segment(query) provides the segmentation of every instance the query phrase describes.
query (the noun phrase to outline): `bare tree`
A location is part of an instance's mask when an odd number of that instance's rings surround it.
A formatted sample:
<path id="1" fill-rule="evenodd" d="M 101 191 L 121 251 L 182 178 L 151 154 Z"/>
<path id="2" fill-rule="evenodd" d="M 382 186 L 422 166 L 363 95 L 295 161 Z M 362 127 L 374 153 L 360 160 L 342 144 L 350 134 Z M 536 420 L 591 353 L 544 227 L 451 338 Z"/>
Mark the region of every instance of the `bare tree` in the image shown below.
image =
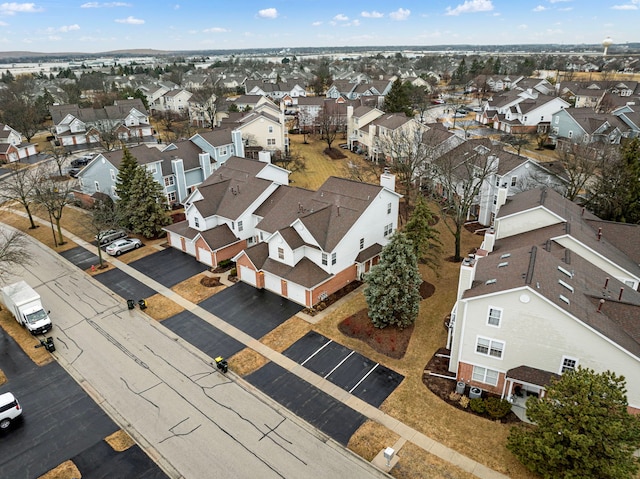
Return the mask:
<path id="1" fill-rule="evenodd" d="M 34 201 L 37 186 L 39 185 L 38 169 L 28 168 L 20 168 L 3 181 L 3 186 L 0 190 L 0 198 L 4 201 L 17 201 L 24 209 L 28 216 L 30 223 L 30 229 L 34 229 L 38 227 L 34 221 L 31 210 L 31 206 Z"/>
<path id="2" fill-rule="evenodd" d="M 196 113 L 200 116 L 204 126 L 206 121 L 206 126 L 212 129 L 215 127 L 215 120 L 216 114 L 226 100 L 225 96 L 226 92 L 223 88 L 207 85 L 193 91 L 190 101 L 194 106 Z"/>
<path id="3" fill-rule="evenodd" d="M 58 236 L 57 240 L 54 234 L 54 244 L 59 245 L 65 244 L 61 226 L 61 220 L 65 207 L 75 201 L 72 192 L 77 182 L 59 178 L 49 166 L 45 165 L 38 168 L 40 171 L 38 174 L 40 180 L 35 189 L 35 201 L 44 207 L 48 213 L 52 224 L 55 221 Z"/>
<path id="4" fill-rule="evenodd" d="M 332 149 L 332 145 L 339 133 L 343 131 L 346 125 L 346 118 L 338 112 L 338 105 L 325 102 L 325 104 L 321 110 L 317 118 L 317 124 L 323 139 L 327 143 L 329 151 Z"/>
<path id="5" fill-rule="evenodd" d="M 472 207 L 476 204 L 484 183 L 495 173 L 497 166 L 489 149 L 482 146 L 472 148 L 467 147 L 464 152 L 459 148 L 450 151 L 431 162 L 431 174 L 433 191 L 437 193 L 441 216 L 447 228 L 454 237 L 455 243 L 454 261 L 461 261 L 461 237 L 463 228 Z"/>
<path id="6" fill-rule="evenodd" d="M 121 146 L 122 143 L 114 126 L 107 124 L 101 124 L 95 126 L 97 132 L 97 136 L 100 146 L 107 152 L 115 150 L 117 147 Z"/>
<path id="7" fill-rule="evenodd" d="M 22 232 L 15 230 L 10 230 L 6 228 L 0 228 L 0 279 L 5 277 L 16 266 L 25 266 L 32 263 L 32 259 L 28 251 L 28 241 L 26 237 Z"/>
<path id="8" fill-rule="evenodd" d="M 56 165 L 58 170 L 59 176 L 63 176 L 62 172 L 62 168 L 69 156 L 69 153 L 65 147 L 59 146 L 52 146 L 45 151 L 51 157 L 53 161 Z"/>
<path id="9" fill-rule="evenodd" d="M 90 210 L 83 223 L 83 227 L 93 236 L 98 236 L 103 232 L 110 229 L 115 229 L 119 227 L 121 223 L 117 208 L 115 206 L 112 199 L 106 194 L 101 193 L 96 195 L 98 197 Z M 100 268 L 104 267 L 101 245 L 99 241 L 97 245 L 97 250 Z"/>
<path id="10" fill-rule="evenodd" d="M 567 188 L 565 195 L 569 200 L 574 201 L 596 177 L 600 168 L 601 160 L 604 156 L 607 156 L 605 152 L 610 149 L 602 145 L 602 150 L 589 145 L 574 144 L 564 144 L 565 146 L 558 151 L 559 160 L 564 168 L 567 181 Z"/>
<path id="11" fill-rule="evenodd" d="M 403 195 L 406 207 L 402 218 L 406 221 L 418 188 L 417 180 L 428 164 L 432 160 L 433 148 L 423 140 L 426 129 L 420 125 L 414 122 L 378 136 L 376 146 L 381 152 L 386 163 L 395 174 Z"/>

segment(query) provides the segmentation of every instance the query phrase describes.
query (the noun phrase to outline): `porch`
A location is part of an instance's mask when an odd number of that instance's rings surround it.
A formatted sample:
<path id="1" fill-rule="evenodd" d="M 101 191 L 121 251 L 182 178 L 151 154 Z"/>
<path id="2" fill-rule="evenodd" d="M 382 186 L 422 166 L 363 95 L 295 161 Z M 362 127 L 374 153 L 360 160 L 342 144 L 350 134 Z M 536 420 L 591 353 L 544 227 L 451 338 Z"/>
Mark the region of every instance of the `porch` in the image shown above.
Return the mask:
<path id="1" fill-rule="evenodd" d="M 526 402 L 531 397 L 544 397 L 546 391 L 545 386 L 549 385 L 552 380 L 561 378 L 558 374 L 527 366 L 521 366 L 508 370 L 505 376 L 505 387 L 501 398 L 506 398 L 512 405 L 512 410 L 522 421 L 531 423 L 526 414 Z"/>

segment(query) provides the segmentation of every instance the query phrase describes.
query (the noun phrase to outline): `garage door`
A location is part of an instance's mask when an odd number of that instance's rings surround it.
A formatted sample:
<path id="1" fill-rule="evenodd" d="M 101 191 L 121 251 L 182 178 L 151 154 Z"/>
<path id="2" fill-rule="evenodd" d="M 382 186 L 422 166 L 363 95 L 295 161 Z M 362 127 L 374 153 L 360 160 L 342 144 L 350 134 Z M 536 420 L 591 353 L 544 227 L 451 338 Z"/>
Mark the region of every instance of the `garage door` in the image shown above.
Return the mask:
<path id="1" fill-rule="evenodd" d="M 274 275 L 264 272 L 265 285 L 265 289 L 272 291 L 279 295 L 282 295 L 281 279 Z"/>
<path id="2" fill-rule="evenodd" d="M 306 303 L 306 289 L 298 284 L 289 283 L 287 288 L 288 292 L 288 298 L 293 301 L 300 304 L 307 306 Z"/>
<path id="3" fill-rule="evenodd" d="M 213 264 L 211 254 L 209 251 L 203 248 L 198 248 L 198 257 L 199 261 L 210 266 L 214 265 Z"/>
<path id="4" fill-rule="evenodd" d="M 246 266 L 241 265 L 240 268 L 240 274 L 241 280 L 255 287 L 256 285 L 256 272 Z"/>
<path id="5" fill-rule="evenodd" d="M 196 256 L 196 246 L 194 242 L 187 240 L 185 242 L 186 252 L 191 255 L 194 256 Z"/>

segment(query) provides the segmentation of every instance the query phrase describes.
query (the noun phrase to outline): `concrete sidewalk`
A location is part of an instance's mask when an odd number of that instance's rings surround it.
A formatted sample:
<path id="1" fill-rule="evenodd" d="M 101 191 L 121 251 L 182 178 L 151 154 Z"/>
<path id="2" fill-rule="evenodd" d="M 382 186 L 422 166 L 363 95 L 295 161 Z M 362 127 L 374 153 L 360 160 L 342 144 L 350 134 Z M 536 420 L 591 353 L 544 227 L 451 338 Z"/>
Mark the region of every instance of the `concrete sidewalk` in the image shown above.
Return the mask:
<path id="1" fill-rule="evenodd" d="M 190 311 L 205 321 L 234 338 L 273 362 L 372 420 L 381 424 L 399 435 L 400 439 L 395 445 L 388 445 L 397 453 L 406 442 L 411 442 L 428 452 L 477 477 L 485 479 L 495 479 L 508 477 L 477 462 L 434 440 L 354 396 L 323 378 L 268 347 L 214 315 L 185 299 L 176 293 L 115 258 L 110 258 L 110 262 L 119 269 Z M 238 384 L 257 395 L 265 396 L 232 372 L 228 375 Z M 93 251 L 96 247 L 68 232 L 64 231 L 65 236 L 86 249 Z M 386 461 L 379 456 L 373 462 L 381 471 L 388 472 L 390 468 L 386 467 Z M 179 342 L 180 338 L 175 337 L 174 341 Z M 22 214 L 15 210 L 14 213 Z"/>

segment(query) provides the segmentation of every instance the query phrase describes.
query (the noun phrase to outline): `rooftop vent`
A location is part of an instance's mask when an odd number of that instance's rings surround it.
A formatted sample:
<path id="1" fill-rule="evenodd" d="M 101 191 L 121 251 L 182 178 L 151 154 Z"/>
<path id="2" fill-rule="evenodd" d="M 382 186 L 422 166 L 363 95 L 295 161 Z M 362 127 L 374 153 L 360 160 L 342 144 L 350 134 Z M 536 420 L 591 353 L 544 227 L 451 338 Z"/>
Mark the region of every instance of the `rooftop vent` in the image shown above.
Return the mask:
<path id="1" fill-rule="evenodd" d="M 509 262 L 502 262 L 498 264 L 499 269 L 500 268 L 508 266 Z"/>
<path id="2" fill-rule="evenodd" d="M 558 270 L 570 278 L 573 278 L 573 274 L 572 273 L 561 266 L 558 266 Z"/>
<path id="3" fill-rule="evenodd" d="M 507 258 L 511 256 L 511 253 L 505 253 L 501 255 L 500 258 L 502 259 Z"/>
<path id="4" fill-rule="evenodd" d="M 568 299 L 567 297 L 563 295 L 559 295 L 560 300 L 564 302 L 569 305 L 570 303 L 569 297 Z"/>
<path id="5" fill-rule="evenodd" d="M 573 293 L 574 292 L 574 288 L 570 285 L 562 280 L 558 280 L 559 284 Z"/>
<path id="6" fill-rule="evenodd" d="M 494 284 L 498 281 L 495 279 L 490 279 L 485 282 L 486 285 Z"/>

